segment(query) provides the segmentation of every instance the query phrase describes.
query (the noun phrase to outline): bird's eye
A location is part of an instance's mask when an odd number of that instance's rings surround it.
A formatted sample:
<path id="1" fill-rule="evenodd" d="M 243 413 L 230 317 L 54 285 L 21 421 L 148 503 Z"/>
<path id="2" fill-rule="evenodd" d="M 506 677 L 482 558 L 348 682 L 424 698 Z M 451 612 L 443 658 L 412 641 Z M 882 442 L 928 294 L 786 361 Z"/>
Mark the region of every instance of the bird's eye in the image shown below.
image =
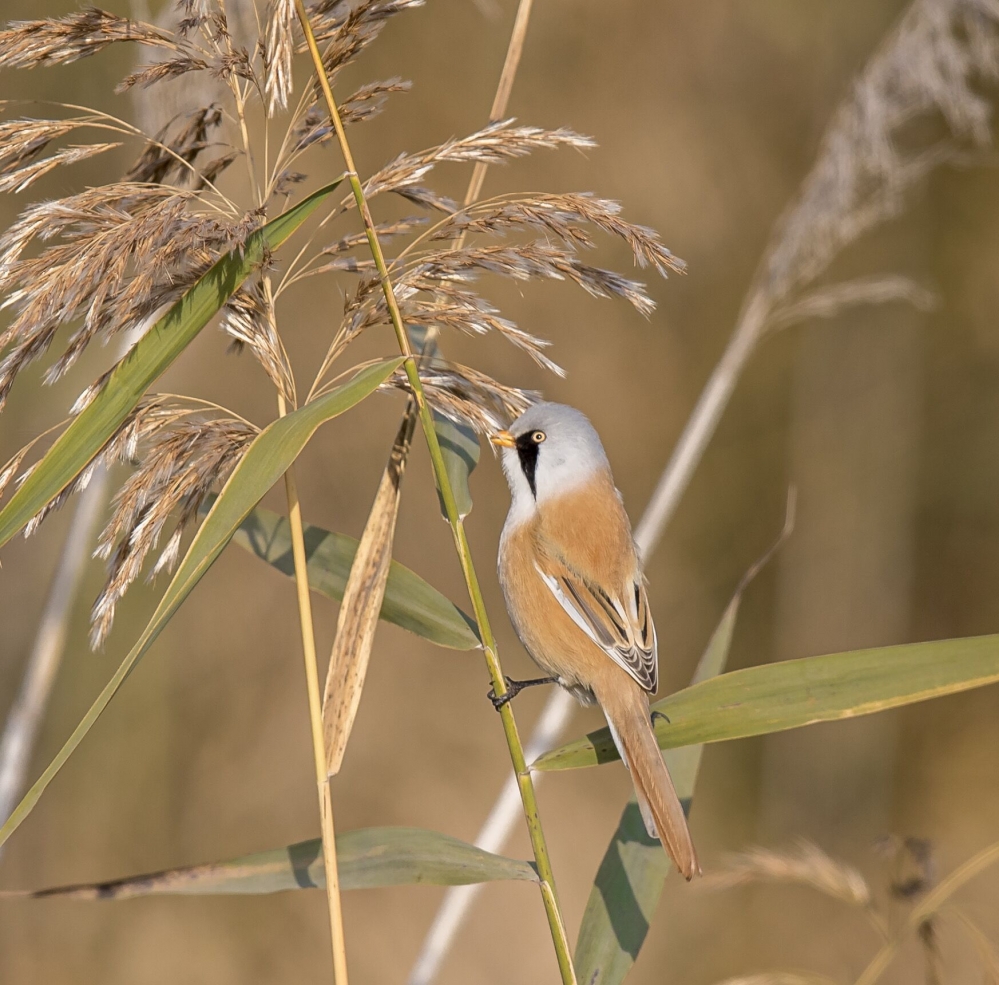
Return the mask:
<path id="1" fill-rule="evenodd" d="M 531 436 L 531 440 L 537 444 L 543 443 L 546 439 L 546 433 L 540 430 L 536 430 Z"/>

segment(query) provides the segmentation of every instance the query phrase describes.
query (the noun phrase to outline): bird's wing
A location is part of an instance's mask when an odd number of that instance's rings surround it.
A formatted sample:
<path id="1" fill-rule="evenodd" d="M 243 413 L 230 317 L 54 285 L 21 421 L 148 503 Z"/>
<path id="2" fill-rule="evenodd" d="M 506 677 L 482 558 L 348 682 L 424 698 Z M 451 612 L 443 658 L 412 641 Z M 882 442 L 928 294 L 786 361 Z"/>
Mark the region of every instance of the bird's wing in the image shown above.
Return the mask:
<path id="1" fill-rule="evenodd" d="M 601 649 L 647 691 L 657 691 L 657 639 L 644 585 L 639 576 L 621 598 L 589 583 L 558 558 L 540 552 L 534 566 L 544 583 L 576 625 Z"/>

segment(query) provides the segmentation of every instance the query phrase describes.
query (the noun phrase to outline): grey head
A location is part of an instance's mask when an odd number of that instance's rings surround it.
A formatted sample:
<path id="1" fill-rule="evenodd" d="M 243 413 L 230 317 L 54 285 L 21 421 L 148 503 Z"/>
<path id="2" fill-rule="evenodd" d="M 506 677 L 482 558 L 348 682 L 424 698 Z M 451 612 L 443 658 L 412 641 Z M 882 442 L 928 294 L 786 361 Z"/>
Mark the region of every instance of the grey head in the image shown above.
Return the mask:
<path id="1" fill-rule="evenodd" d="M 563 494 L 584 483 L 597 472 L 609 469 L 609 463 L 597 432 L 582 412 L 570 406 L 548 402 L 541 402 L 533 405 L 510 426 L 509 431 L 493 440 L 502 445 L 502 464 L 512 495 L 511 520 L 516 515 L 525 519 L 535 510 L 537 503 Z"/>

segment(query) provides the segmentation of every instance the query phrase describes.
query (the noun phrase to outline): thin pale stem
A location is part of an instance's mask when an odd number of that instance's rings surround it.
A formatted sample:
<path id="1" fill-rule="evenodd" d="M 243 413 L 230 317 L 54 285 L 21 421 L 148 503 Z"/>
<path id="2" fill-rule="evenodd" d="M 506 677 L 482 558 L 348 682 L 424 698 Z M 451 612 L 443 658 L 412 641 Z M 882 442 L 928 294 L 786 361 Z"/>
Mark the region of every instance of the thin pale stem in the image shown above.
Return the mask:
<path id="1" fill-rule="evenodd" d="M 285 485 L 293 552 L 296 586 L 307 684 L 311 731 L 320 814 L 335 984 L 347 985 L 346 952 L 330 786 L 326 774 L 326 758 L 323 734 L 320 688 L 301 509 L 293 472 L 290 468 L 285 474 Z M 283 417 L 288 410 L 283 396 L 278 395 L 279 413 Z"/>
<path id="2" fill-rule="evenodd" d="M 441 497 L 450 524 L 495 693 L 500 696 L 506 693 L 506 683 L 466 536 L 437 437 L 430 407 L 425 397 L 410 343 L 403 324 L 382 251 L 317 45 L 302 0 L 296 0 L 296 8 L 345 162 L 350 183 L 377 269 L 400 350 L 406 358 L 404 366 L 413 396 L 416 401 Z M 511 707 L 508 703 L 501 708 L 501 719 L 521 797 L 526 821 L 542 886 L 542 896 L 564 985 L 576 982 L 569 945 L 555 890 L 555 884 L 533 784 Z"/>
<path id="3" fill-rule="evenodd" d="M 768 312 L 767 296 L 758 291 L 744 310 L 725 350 L 707 382 L 662 474 L 643 517 L 635 531 L 635 539 L 643 556 L 647 556 L 656 547 L 666 525 L 675 511 L 715 431 L 744 368 L 762 336 Z"/>
<path id="4" fill-rule="evenodd" d="M 14 809 L 23 790 L 30 761 L 62 658 L 73 608 L 92 547 L 96 528 L 107 499 L 108 478 L 105 468 L 99 467 L 80 496 L 59 561 L 32 650 L 27 661 L 20 690 L 9 713 L 0 741 L 0 820 L 7 818 Z"/>
<path id="5" fill-rule="evenodd" d="M 530 18 L 533 0 L 521 0 L 518 7 L 504 64 L 491 109 L 489 123 L 499 122 L 505 115 L 523 50 Z M 464 201 L 466 207 L 476 201 L 480 196 L 488 167 L 486 162 L 476 162 Z"/>
<path id="6" fill-rule="evenodd" d="M 345 941 L 331 793 L 327 774 L 320 685 L 301 508 L 293 471 L 290 467 L 284 476 L 290 529 L 309 706 L 310 724 L 319 807 L 335 985 L 348 985 Z M 262 283 L 268 316 L 274 319 L 274 301 L 270 278 L 265 276 Z M 283 418 L 289 410 L 284 395 L 278 391 L 278 413 Z"/>
<path id="7" fill-rule="evenodd" d="M 251 147 L 245 113 L 245 97 L 238 78 L 232 71 L 226 73 L 226 79 L 234 98 L 247 168 L 250 187 L 254 193 L 258 207 L 262 205 L 261 190 L 254 166 Z M 219 6 L 223 17 L 227 17 L 225 4 L 225 0 L 219 0 Z M 227 41 L 230 46 L 231 55 L 231 42 Z"/>

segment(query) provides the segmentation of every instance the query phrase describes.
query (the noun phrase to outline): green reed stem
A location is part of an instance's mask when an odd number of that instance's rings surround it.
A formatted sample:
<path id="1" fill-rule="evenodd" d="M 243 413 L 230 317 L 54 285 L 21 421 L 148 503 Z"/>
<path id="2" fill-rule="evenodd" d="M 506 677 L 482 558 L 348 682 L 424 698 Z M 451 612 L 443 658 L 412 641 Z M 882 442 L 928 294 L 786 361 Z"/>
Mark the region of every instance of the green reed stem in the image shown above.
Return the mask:
<path id="1" fill-rule="evenodd" d="M 302 0 L 296 0 L 296 8 L 345 163 L 349 180 L 376 267 L 399 348 L 405 357 L 404 367 L 419 413 L 437 482 L 450 526 L 478 628 L 495 695 L 501 696 L 508 691 L 462 521 L 460 517 L 439 444 L 430 408 L 424 393 L 408 336 L 404 327 L 381 247 L 356 169 L 340 116 Z M 550 858 L 539 814 L 536 794 L 511 706 L 508 702 L 500 710 L 504 732 L 521 795 L 527 825 L 540 878 L 542 895 L 563 984 L 576 985 L 576 978 L 565 928 L 558 903 Z"/>

